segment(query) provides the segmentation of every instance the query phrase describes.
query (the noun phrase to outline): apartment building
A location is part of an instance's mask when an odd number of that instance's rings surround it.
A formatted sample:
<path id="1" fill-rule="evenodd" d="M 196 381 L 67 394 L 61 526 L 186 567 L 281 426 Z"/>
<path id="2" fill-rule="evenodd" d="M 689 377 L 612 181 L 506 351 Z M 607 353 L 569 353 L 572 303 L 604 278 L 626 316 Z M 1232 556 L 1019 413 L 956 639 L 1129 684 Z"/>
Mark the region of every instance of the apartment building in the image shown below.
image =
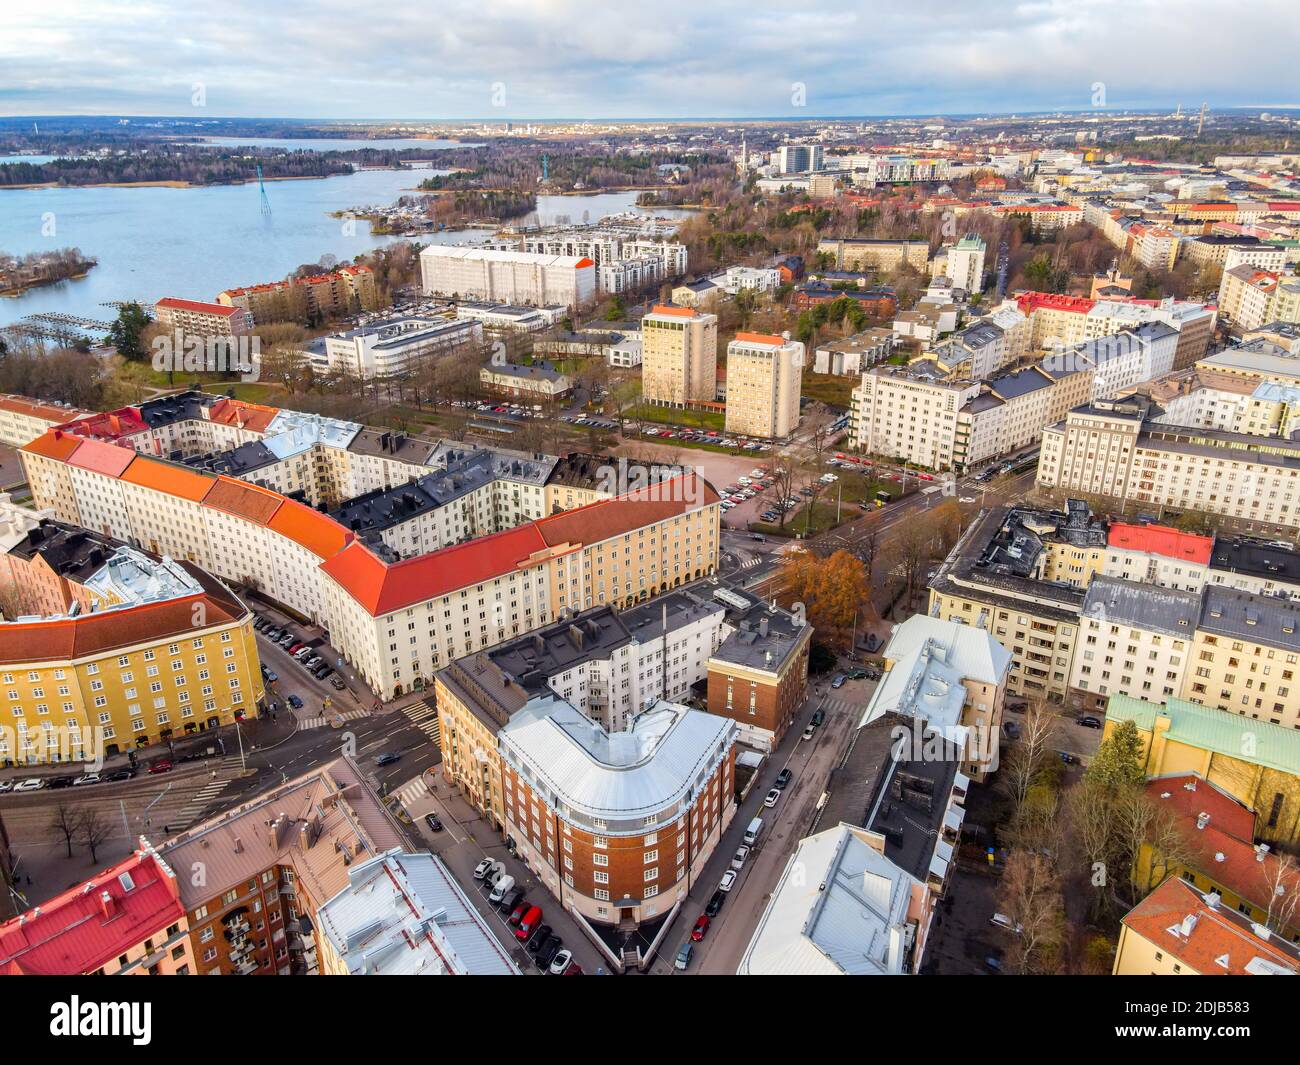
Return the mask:
<path id="1" fill-rule="evenodd" d="M 1149 401 L 1135 396 L 1123 400 L 1096 403 L 1072 410 L 1064 422 L 1044 430 L 1037 479 L 1040 486 L 1078 494 L 1102 496 L 1177 510 L 1203 511 L 1267 525 L 1293 527 L 1300 523 L 1300 452 L 1293 441 L 1192 427 L 1167 425 L 1151 419 Z"/>
<path id="2" fill-rule="evenodd" d="M 1091 373 L 1092 388 L 1089 400 L 1108 400 L 1145 383 L 1163 378 L 1174 369 L 1179 333 L 1163 322 L 1147 322 L 1135 327 L 1126 328 L 1115 334 L 1090 339 L 1045 356 L 1042 365 L 1049 370 L 1085 370 Z"/>
<path id="3" fill-rule="evenodd" d="M 588 306 L 596 298 L 596 265 L 590 258 L 430 244 L 420 252 L 423 293 L 487 302 L 543 306 L 557 304 L 571 308 Z"/>
<path id="4" fill-rule="evenodd" d="M 322 975 L 521 975 L 518 966 L 445 865 L 435 855 L 419 852 L 411 853 L 396 849 L 347 868 L 347 886 L 319 907 L 314 922 L 318 930 L 318 968 Z"/>
<path id="5" fill-rule="evenodd" d="M 1300 801 L 1296 786 L 1300 773 L 1300 730 L 1227 713 L 1216 707 L 1171 698 L 1159 703 L 1116 696 L 1107 703 L 1105 727 L 1108 734 L 1122 722 L 1132 722 L 1142 743 L 1143 770 L 1148 779 L 1155 781 L 1192 772 L 1254 812 L 1253 839 L 1292 850 L 1300 838 Z"/>
<path id="6" fill-rule="evenodd" d="M 378 307 L 378 289 L 373 271 L 367 265 L 344 266 L 323 274 L 225 290 L 217 295 L 215 303 L 247 312 L 255 326 L 277 321 L 323 321 L 344 315 L 374 310 Z"/>
<path id="7" fill-rule="evenodd" d="M 319 958 L 337 956 L 323 949 L 319 910 L 350 886 L 349 870 L 403 848 L 401 827 L 368 786 L 354 762 L 343 757 L 260 794 L 155 846 L 159 856 L 171 869 L 204 870 L 204 876 L 183 875 L 178 882 L 188 925 L 189 947 L 200 975 L 311 975 L 322 971 Z"/>
<path id="8" fill-rule="evenodd" d="M 734 296 L 744 291 L 766 294 L 774 292 L 782 282 L 780 270 L 775 268 L 763 268 L 743 266 L 734 266 L 712 279 L 716 285 L 728 294 Z"/>
<path id="9" fill-rule="evenodd" d="M 859 387 L 853 390 L 850 419 L 852 446 L 870 454 L 902 459 L 935 470 L 954 469 L 959 445 L 959 417 L 961 409 L 980 392 L 979 384 L 955 379 L 933 360 L 917 360 L 904 367 L 881 366 L 864 373 Z"/>
<path id="10" fill-rule="evenodd" d="M 509 363 L 492 363 L 480 369 L 480 382 L 489 393 L 513 399 L 535 402 L 552 403 L 568 395 L 573 389 L 572 379 L 567 375 L 559 372 L 550 362 L 543 360 L 528 365 Z"/>
<path id="11" fill-rule="evenodd" d="M 1267 928 L 1224 906 L 1220 897 L 1214 892 L 1203 895 L 1181 879 L 1167 879 L 1123 917 L 1113 970 L 1116 976 L 1179 975 L 1300 975 L 1300 947 L 1272 935 Z"/>
<path id="12" fill-rule="evenodd" d="M 726 368 L 726 403 L 725 426 L 727 432 L 773 439 L 786 439 L 799 425 L 802 376 L 805 359 L 805 346 L 787 337 L 741 331 L 728 345 Z"/>
<path id="13" fill-rule="evenodd" d="M 430 360 L 480 342 L 483 338 L 483 323 L 470 319 L 452 319 L 394 315 L 356 328 L 330 334 L 322 339 L 312 354 L 312 369 L 327 373 L 346 374 L 363 380 L 410 376 Z"/>
<path id="14" fill-rule="evenodd" d="M 657 305 L 642 320 L 642 395 L 647 402 L 676 406 L 685 406 L 695 402 L 713 402 L 717 393 L 717 315 L 672 305 Z"/>
<path id="15" fill-rule="evenodd" d="M 190 975 L 199 972 L 189 936 L 188 916 L 180 897 L 179 881 L 173 868 L 146 844 L 130 856 L 0 925 L 0 974 L 15 976 Z"/>
<path id="16" fill-rule="evenodd" d="M 564 908 L 585 924 L 628 931 L 672 911 L 690 893 L 735 813 L 735 724 L 727 719 L 659 699 L 635 717 L 625 730 L 608 732 L 558 697 L 541 695 L 515 714 L 499 734 L 506 832 L 515 842 L 519 855 Z M 639 947 L 617 955 L 606 947 L 608 959 L 622 969 L 641 964 Z"/>
<path id="17" fill-rule="evenodd" d="M 819 144 L 797 144 L 795 145 L 783 145 L 775 151 L 773 161 L 778 174 L 804 174 L 824 169 L 824 147 Z"/>
<path id="18" fill-rule="evenodd" d="M 1224 270 L 1218 294 L 1219 310 L 1224 319 L 1239 329 L 1254 329 L 1278 317 L 1274 310 L 1276 304 L 1280 277 L 1279 273 L 1262 270 L 1248 263 Z"/>
<path id="19" fill-rule="evenodd" d="M 1210 572 L 1217 546 L 1213 538 L 1158 525 L 1112 522 L 1108 529 L 1105 557 L 1101 573 L 1118 580 L 1196 593 L 1200 592 L 1210 578 Z M 1233 543 L 1225 541 L 1222 546 L 1225 554 L 1232 553 Z"/>
<path id="20" fill-rule="evenodd" d="M 946 261 L 944 272 L 956 287 L 970 295 L 982 293 L 987 245 L 983 239 L 976 234 L 968 234 L 946 250 Z"/>
<path id="21" fill-rule="evenodd" d="M 841 339 L 826 342 L 817 348 L 814 354 L 813 372 L 820 374 L 829 374 L 839 376 L 858 376 L 865 370 L 888 359 L 894 352 L 894 337 L 891 328 L 874 327 Z"/>
<path id="22" fill-rule="evenodd" d="M 179 332 L 188 336 L 205 338 L 231 337 L 251 334 L 253 327 L 252 315 L 239 307 L 167 297 L 159 300 L 155 305 L 155 320 L 170 332 Z"/>
<path id="23" fill-rule="evenodd" d="M 820 239 L 816 254 L 832 256 L 835 270 L 870 270 L 879 273 L 889 273 L 907 266 L 925 275 L 930 258 L 928 241 L 920 241 L 858 238 Z"/>
<path id="24" fill-rule="evenodd" d="M 52 427 L 95 414 L 64 404 L 43 402 L 22 396 L 5 394 L 0 396 L 0 445 L 18 448 L 40 436 Z"/>
<path id="25" fill-rule="evenodd" d="M 92 548 L 80 569 L 69 569 L 58 576 L 86 587 L 67 612 L 0 622 L 0 681 L 7 695 L 0 707 L 0 763 L 27 765 L 77 761 L 151 746 L 179 735 L 227 725 L 257 715 L 264 691 L 250 611 L 226 586 L 193 564 L 154 559 L 130 548 L 123 548 L 100 560 Z M 90 612 L 79 612 L 82 600 L 93 603 Z"/>
<path id="26" fill-rule="evenodd" d="M 956 621 L 916 614 L 895 628 L 883 653 L 886 672 L 869 701 L 863 715 L 864 724 L 890 714 L 923 722 L 927 729 L 943 737 L 960 761 L 962 774 L 980 781 L 997 769 L 1004 701 L 1012 656 L 987 630 Z"/>
<path id="27" fill-rule="evenodd" d="M 1215 540 L 1209 562 L 1206 583 L 1281 599 L 1300 600 L 1300 554 L 1291 543 L 1239 536 L 1230 540 L 1221 537 Z"/>

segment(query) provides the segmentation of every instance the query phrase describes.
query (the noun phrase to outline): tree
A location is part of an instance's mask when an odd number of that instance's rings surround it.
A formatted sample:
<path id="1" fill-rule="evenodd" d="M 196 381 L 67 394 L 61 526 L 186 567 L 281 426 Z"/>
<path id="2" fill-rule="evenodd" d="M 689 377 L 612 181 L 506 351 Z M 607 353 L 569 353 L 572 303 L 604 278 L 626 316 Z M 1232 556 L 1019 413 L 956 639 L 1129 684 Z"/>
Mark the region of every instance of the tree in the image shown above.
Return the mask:
<path id="1" fill-rule="evenodd" d="M 841 651 L 850 649 L 858 609 L 869 593 L 865 569 L 860 561 L 847 552 L 839 549 L 827 558 L 821 558 L 804 549 L 787 557 L 780 570 L 780 585 L 784 596 L 791 601 L 803 603 L 808 621 L 821 641 Z"/>
<path id="2" fill-rule="evenodd" d="M 1264 885 L 1268 900 L 1265 924 L 1278 935 L 1290 935 L 1293 931 L 1297 916 L 1297 908 L 1300 903 L 1300 870 L 1294 857 L 1289 854 L 1281 853 L 1274 856 L 1265 867 Z"/>
<path id="3" fill-rule="evenodd" d="M 1200 864 L 1202 855 L 1189 838 L 1181 821 L 1171 810 L 1156 803 L 1139 784 L 1124 788 L 1114 799 L 1116 839 L 1119 859 L 1128 864 L 1131 902 L 1138 902 L 1167 879 L 1185 868 Z"/>
<path id="4" fill-rule="evenodd" d="M 104 819 L 96 807 L 87 806 L 82 808 L 79 819 L 78 837 L 80 842 L 89 849 L 92 864 L 97 863 L 97 849 L 110 837 L 112 830 L 110 823 Z"/>
<path id="5" fill-rule="evenodd" d="M 1105 889 L 1111 884 L 1112 870 L 1116 868 L 1117 834 L 1114 794 L 1101 780 L 1086 775 L 1065 793 L 1065 808 L 1072 839 L 1082 859 L 1088 881 L 1095 890 L 1090 898 L 1090 909 L 1095 918 L 1106 912 L 1112 894 Z"/>
<path id="6" fill-rule="evenodd" d="M 1093 759 L 1086 770 L 1085 777 L 1101 785 L 1113 795 L 1130 786 L 1140 786 L 1145 778 L 1143 766 L 1144 750 L 1142 740 L 1133 721 L 1122 721 L 1113 727 L 1101 742 Z"/>
<path id="7" fill-rule="evenodd" d="M 147 350 L 142 342 L 145 329 L 153 319 L 137 302 L 130 302 L 122 306 L 117 317 L 111 325 L 108 338 L 119 353 L 128 360 L 137 361 L 145 358 Z"/>
<path id="8" fill-rule="evenodd" d="M 1026 709 L 1020 736 L 1013 744 L 1007 758 L 1002 762 L 996 784 L 997 788 L 1010 799 L 1017 810 L 1024 804 L 1033 786 L 1039 782 L 1043 768 L 1052 755 L 1056 729 L 1055 718 L 1043 700 L 1033 700 Z"/>
<path id="9" fill-rule="evenodd" d="M 51 819 L 49 827 L 51 834 L 57 838 L 61 836 L 66 847 L 68 859 L 72 857 L 74 840 L 79 837 L 81 825 L 81 811 L 61 801 L 57 806 Z"/>
<path id="10" fill-rule="evenodd" d="M 1010 854 L 1004 869 L 999 895 L 1001 912 L 1005 913 L 1018 930 L 1012 949 L 1012 965 L 1021 974 L 1055 971 L 1058 960 L 1058 949 L 1063 942 L 1064 928 L 1060 878 L 1051 860 L 1040 853 L 1017 849 Z"/>

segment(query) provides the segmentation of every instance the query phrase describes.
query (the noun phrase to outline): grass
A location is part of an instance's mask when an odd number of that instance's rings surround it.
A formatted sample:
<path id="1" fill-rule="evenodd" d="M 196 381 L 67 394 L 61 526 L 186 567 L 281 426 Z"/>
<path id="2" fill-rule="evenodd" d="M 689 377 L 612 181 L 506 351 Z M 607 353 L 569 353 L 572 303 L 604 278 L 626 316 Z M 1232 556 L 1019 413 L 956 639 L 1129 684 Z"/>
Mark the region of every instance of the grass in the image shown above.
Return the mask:
<path id="1" fill-rule="evenodd" d="M 802 384 L 802 395 L 833 407 L 847 409 L 850 405 L 852 391 L 860 381 L 860 377 L 810 373 L 804 373 Z"/>
<path id="2" fill-rule="evenodd" d="M 633 420 L 691 428 L 723 431 L 725 426 L 725 416 L 723 412 L 666 407 L 650 404 L 641 404 L 627 411 L 626 417 Z"/>
<path id="3" fill-rule="evenodd" d="M 170 390 L 187 388 L 196 382 L 203 390 L 224 395 L 232 389 L 236 398 L 247 402 L 264 403 L 274 399 L 283 400 L 286 394 L 284 390 L 273 384 L 254 382 L 244 382 L 218 374 L 177 372 L 170 380 L 167 372 L 156 370 L 149 362 L 130 362 L 119 359 L 114 370 L 115 383 L 121 388 L 140 388 Z"/>

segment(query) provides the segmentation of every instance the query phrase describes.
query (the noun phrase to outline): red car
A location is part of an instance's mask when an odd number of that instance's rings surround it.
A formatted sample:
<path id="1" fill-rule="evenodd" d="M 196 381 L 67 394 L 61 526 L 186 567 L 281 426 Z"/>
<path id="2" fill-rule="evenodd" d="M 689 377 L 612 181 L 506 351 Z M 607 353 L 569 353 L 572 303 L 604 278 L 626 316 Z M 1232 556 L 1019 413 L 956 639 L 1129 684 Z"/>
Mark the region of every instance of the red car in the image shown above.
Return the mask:
<path id="1" fill-rule="evenodd" d="M 527 940 L 537 928 L 541 921 L 543 914 L 541 908 L 535 905 L 526 908 L 526 912 L 520 918 L 515 934 L 519 940 Z"/>
<path id="2" fill-rule="evenodd" d="M 157 774 L 171 771 L 173 768 L 173 763 L 165 759 L 161 759 L 151 763 L 146 771 L 150 774 Z"/>
<path id="3" fill-rule="evenodd" d="M 706 915 L 701 915 L 695 923 L 690 935 L 690 939 L 694 942 L 698 942 L 703 940 L 710 925 L 710 918 Z"/>

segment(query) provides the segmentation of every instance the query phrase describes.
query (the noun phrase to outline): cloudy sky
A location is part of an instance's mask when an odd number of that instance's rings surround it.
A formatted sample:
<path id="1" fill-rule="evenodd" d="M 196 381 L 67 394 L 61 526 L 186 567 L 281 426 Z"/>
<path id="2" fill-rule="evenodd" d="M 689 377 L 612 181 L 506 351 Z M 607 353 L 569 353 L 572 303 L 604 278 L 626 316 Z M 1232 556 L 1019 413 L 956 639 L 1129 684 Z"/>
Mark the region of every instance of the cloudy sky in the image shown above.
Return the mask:
<path id="1" fill-rule="evenodd" d="M 195 114 L 196 85 L 208 115 L 386 119 L 878 115 L 1088 108 L 1095 83 L 1104 83 L 1107 107 L 1244 106 L 1278 107 L 1300 101 L 1300 23 L 1293 0 L 1264 0 L 1227 6 L 1207 0 L 1044 0 L 1017 4 L 974 0 L 810 0 L 779 5 L 758 0 L 613 0 L 602 4 L 564 0 L 430 0 L 415 4 L 312 0 L 292 4 L 266 0 L 133 0 L 128 4 L 86 0 L 8 0 L 0 6 L 0 115 L 97 114 Z M 803 107 L 791 106 L 796 82 L 806 86 Z"/>

